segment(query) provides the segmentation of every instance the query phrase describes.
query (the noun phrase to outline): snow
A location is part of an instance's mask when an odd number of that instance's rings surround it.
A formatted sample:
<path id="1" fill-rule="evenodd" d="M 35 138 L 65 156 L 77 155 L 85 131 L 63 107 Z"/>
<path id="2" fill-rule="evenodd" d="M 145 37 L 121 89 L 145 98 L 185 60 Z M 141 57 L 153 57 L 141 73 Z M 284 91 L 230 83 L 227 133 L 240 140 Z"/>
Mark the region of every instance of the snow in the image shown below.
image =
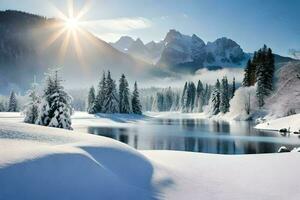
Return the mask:
<path id="1" fill-rule="evenodd" d="M 0 199 L 134 199 L 222 199 L 226 200 L 239 199 L 247 200 L 254 199 L 300 199 L 300 194 L 297 184 L 300 174 L 298 167 L 300 160 L 300 154 L 295 152 L 279 154 L 231 155 L 223 155 L 170 151 L 138 151 L 117 141 L 103 137 L 79 132 L 22 123 L 22 116 L 18 113 L 0 113 L 0 183 L 1 187 L 0 194 Z M 117 119 L 114 124 L 130 124 L 138 120 L 146 120 L 150 117 L 173 118 L 187 117 L 194 118 L 205 117 L 204 115 L 195 113 L 178 114 L 173 112 L 159 113 L 147 113 L 143 116 L 115 114 L 91 115 L 81 112 L 76 112 L 72 119 L 75 124 L 82 124 L 90 121 L 94 124 L 103 122 L 110 123 Z M 295 116 L 299 120 L 299 115 Z"/>
<path id="2" fill-rule="evenodd" d="M 133 126 L 135 122 L 145 120 L 147 119 L 147 116 L 143 115 L 129 114 L 123 114 L 119 113 L 111 114 L 106 114 L 102 113 L 96 114 L 89 114 L 85 112 L 78 112 L 78 111 L 73 114 L 72 119 L 72 126 L 75 127 L 79 127 L 84 126 L 84 127 L 88 126 L 107 127 L 128 127 Z"/>
<path id="3" fill-rule="evenodd" d="M 300 82 L 300 78 L 297 77 L 300 73 L 300 62 L 290 62 L 279 69 L 277 73 L 279 74 L 278 80 L 276 86 L 276 91 L 272 95 L 266 102 L 266 106 L 269 112 L 268 118 L 274 118 L 283 117 L 292 114 L 300 113 L 300 86 L 299 88 Z"/>
<path id="4" fill-rule="evenodd" d="M 275 130 L 277 131 L 284 128 L 288 129 L 292 132 L 300 131 L 300 114 L 296 114 L 294 115 L 293 115 L 276 119 L 269 120 L 266 122 L 256 125 L 255 129 L 256 128 L 258 129 L 271 130 Z"/>
<path id="5" fill-rule="evenodd" d="M 175 112 L 175 111 L 173 112 L 144 112 L 144 115 L 149 117 L 153 117 L 163 119 L 193 119 L 197 118 L 199 119 L 208 117 L 203 113 L 182 113 L 179 111 Z"/>
<path id="6" fill-rule="evenodd" d="M 147 156 L 154 163 L 154 178 L 167 175 L 172 178 L 166 183 L 170 186 L 163 189 L 165 199 L 220 199 L 224 200 L 241 199 L 245 200 L 249 199 L 299 199 L 300 193 L 297 187 L 297 183 L 300 173 L 298 169 L 298 165 L 300 157 L 299 153 L 271 154 L 249 155 L 218 155 L 186 152 L 164 151 L 143 151 L 143 154 Z"/>

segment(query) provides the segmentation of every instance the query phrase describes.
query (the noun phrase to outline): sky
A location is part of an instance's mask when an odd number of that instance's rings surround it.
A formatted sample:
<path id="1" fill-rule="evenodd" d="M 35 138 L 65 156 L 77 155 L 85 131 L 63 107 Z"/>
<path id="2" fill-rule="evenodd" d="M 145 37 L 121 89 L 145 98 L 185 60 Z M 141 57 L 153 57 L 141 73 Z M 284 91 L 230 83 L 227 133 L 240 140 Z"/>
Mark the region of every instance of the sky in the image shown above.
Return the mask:
<path id="1" fill-rule="evenodd" d="M 175 29 L 184 34 L 196 34 L 206 42 L 215 40 L 220 37 L 227 37 L 232 39 L 238 43 L 246 52 L 252 52 L 266 44 L 273 49 L 274 52 L 287 56 L 289 49 L 300 49 L 300 0 L 187 0 L 91 0 L 87 1 L 79 0 L 74 0 L 73 4 L 76 11 L 82 9 L 86 11 L 80 21 L 89 21 L 84 26 L 95 35 L 108 42 L 114 42 L 123 35 L 127 35 L 135 38 L 141 38 L 145 43 L 152 40 L 157 41 L 162 40 L 170 29 Z M 58 10 L 64 13 L 67 13 L 70 1 L 56 0 L 0 0 L 0 10 L 4 10 L 8 9 L 19 10 L 49 17 L 60 17 Z"/>

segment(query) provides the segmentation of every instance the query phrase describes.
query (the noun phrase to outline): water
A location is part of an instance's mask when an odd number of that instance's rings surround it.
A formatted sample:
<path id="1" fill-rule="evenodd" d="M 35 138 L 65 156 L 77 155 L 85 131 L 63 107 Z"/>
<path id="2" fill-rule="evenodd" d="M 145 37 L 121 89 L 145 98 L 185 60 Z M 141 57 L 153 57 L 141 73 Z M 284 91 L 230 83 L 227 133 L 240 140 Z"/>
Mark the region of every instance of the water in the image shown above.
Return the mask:
<path id="1" fill-rule="evenodd" d="M 204 119 L 160 119 L 154 118 L 142 122 L 138 122 L 132 127 L 127 128 L 105 127 L 83 127 L 76 129 L 78 130 L 115 139 L 131 146 L 137 149 L 144 150 L 174 150 L 211 153 L 224 154 L 246 154 L 269 153 L 277 152 L 280 147 L 284 145 L 289 148 L 300 147 L 300 138 L 291 135 L 283 136 L 275 132 L 259 131 L 253 128 L 253 124 L 250 122 L 234 122 L 216 121 Z"/>

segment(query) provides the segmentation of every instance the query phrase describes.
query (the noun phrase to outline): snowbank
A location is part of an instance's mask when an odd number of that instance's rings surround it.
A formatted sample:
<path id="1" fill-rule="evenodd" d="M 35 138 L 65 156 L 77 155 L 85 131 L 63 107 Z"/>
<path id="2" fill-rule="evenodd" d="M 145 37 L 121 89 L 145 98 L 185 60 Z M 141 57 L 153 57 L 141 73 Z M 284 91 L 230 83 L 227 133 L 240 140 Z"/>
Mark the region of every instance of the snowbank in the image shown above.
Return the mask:
<path id="1" fill-rule="evenodd" d="M 87 134 L 82 134 L 77 132 L 18 123 L 6 123 L 0 122 L 0 144 L 1 148 L 0 155 L 0 199 L 111 199 L 151 199 L 156 196 L 151 184 L 153 169 L 151 162 L 141 154 L 128 146 L 110 139 Z"/>
<path id="2" fill-rule="evenodd" d="M 258 129 L 271 130 L 275 130 L 277 131 L 284 128 L 289 129 L 289 127 L 291 132 L 300 131 L 300 114 L 296 114 L 294 115 L 293 115 L 276 119 L 267 121 L 267 122 L 256 125 L 255 129 L 256 128 Z"/>
<path id="3" fill-rule="evenodd" d="M 300 175 L 298 168 L 300 161 L 300 153 L 294 153 L 249 155 L 221 155 L 168 151 L 137 151 L 124 144 L 108 138 L 71 131 L 59 129 L 5 121 L 0 120 L 0 199 L 92 199 L 204 199 L 222 199 L 226 200 L 239 199 L 290 199 L 300 199 L 300 193 L 297 185 Z"/>

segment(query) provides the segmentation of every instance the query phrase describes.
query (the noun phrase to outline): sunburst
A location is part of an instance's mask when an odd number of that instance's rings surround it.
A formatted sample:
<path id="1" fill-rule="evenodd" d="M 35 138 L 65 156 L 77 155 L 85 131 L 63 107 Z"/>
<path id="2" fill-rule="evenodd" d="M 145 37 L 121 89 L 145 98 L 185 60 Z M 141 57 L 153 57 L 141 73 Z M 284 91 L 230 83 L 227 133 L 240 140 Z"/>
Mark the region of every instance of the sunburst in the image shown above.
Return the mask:
<path id="1" fill-rule="evenodd" d="M 90 22 L 82 20 L 83 16 L 88 12 L 91 6 L 90 1 L 87 1 L 77 14 L 74 10 L 73 0 L 68 0 L 68 10 L 67 14 L 63 13 L 62 11 L 52 4 L 53 7 L 59 20 L 54 26 L 55 30 L 48 39 L 45 44 L 45 48 L 47 48 L 57 41 L 59 38 L 63 37 L 63 41 L 59 49 L 59 56 L 60 62 L 63 62 L 67 50 L 70 44 L 72 43 L 78 59 L 81 65 L 85 65 L 85 61 L 81 44 L 79 38 L 84 37 L 90 41 L 91 41 L 90 35 L 86 33 L 83 25 Z"/>

